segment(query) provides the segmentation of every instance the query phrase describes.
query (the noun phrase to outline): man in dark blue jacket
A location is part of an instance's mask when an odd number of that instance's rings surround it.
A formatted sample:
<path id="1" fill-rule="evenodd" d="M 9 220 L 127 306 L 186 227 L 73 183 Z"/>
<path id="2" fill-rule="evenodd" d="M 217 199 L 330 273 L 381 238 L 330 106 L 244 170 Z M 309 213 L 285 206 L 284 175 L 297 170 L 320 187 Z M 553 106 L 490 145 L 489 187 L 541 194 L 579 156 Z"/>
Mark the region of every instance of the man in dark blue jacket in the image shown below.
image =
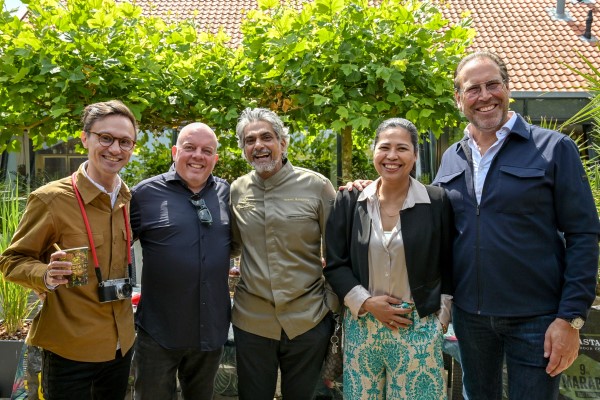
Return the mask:
<path id="1" fill-rule="evenodd" d="M 454 240 L 454 298 L 453 323 L 459 341 L 465 388 L 470 400 L 502 399 L 502 360 L 506 358 L 510 399 L 554 399 L 558 397 L 559 374 L 571 365 L 577 356 L 579 347 L 579 330 L 583 325 L 595 295 L 600 225 L 592 194 L 574 142 L 563 134 L 528 124 L 520 115 L 509 110 L 509 80 L 506 64 L 497 56 L 486 51 L 465 56 L 455 71 L 455 99 L 460 110 L 470 122 L 465 131 L 465 137 L 446 151 L 434 182 L 447 190 L 454 212 L 457 235 Z"/>

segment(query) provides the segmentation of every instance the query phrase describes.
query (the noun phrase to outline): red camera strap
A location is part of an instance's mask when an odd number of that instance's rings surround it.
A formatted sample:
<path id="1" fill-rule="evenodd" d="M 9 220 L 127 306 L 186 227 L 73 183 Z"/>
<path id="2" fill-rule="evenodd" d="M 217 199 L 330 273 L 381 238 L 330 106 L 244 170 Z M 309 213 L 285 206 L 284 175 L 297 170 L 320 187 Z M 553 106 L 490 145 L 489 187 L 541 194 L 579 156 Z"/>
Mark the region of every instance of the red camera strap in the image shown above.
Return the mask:
<path id="1" fill-rule="evenodd" d="M 75 179 L 76 173 L 72 173 L 72 184 L 80 209 L 84 222 L 86 229 L 94 263 L 95 268 L 99 271 L 99 264 L 95 247 L 92 233 L 86 211 L 85 210 L 82 198 L 77 188 Z M 128 264 L 131 265 L 131 253 L 130 248 L 131 244 L 130 231 L 128 223 L 128 218 L 127 213 L 125 205 L 122 209 L 123 211 L 126 232 L 127 252 Z"/>

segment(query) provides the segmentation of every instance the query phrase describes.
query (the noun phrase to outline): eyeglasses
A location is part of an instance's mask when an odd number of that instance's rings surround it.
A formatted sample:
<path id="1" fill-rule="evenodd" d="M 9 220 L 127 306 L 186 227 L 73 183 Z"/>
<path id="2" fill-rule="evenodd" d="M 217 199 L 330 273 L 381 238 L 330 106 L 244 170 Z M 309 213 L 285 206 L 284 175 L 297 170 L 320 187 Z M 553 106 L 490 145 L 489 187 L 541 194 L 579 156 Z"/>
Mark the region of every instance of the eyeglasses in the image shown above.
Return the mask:
<path id="1" fill-rule="evenodd" d="M 87 132 L 98 136 L 98 140 L 101 146 L 105 147 L 109 147 L 113 144 L 115 140 L 117 140 L 120 148 L 125 151 L 129 151 L 133 148 L 136 143 L 137 142 L 133 140 L 128 138 L 116 138 L 111 135 L 107 133 L 99 133 L 91 131 Z"/>
<path id="2" fill-rule="evenodd" d="M 477 98 L 481 95 L 482 91 L 482 87 L 485 87 L 486 91 L 491 94 L 497 94 L 501 92 L 504 88 L 504 82 L 495 80 L 493 81 L 489 81 L 484 83 L 471 86 L 463 90 L 458 91 L 461 92 L 469 99 L 473 100 Z"/>
<path id="3" fill-rule="evenodd" d="M 199 219 L 201 223 L 210 226 L 212 223 L 212 216 L 203 198 L 200 198 L 198 194 L 196 194 L 189 198 L 190 203 L 195 207 Z"/>

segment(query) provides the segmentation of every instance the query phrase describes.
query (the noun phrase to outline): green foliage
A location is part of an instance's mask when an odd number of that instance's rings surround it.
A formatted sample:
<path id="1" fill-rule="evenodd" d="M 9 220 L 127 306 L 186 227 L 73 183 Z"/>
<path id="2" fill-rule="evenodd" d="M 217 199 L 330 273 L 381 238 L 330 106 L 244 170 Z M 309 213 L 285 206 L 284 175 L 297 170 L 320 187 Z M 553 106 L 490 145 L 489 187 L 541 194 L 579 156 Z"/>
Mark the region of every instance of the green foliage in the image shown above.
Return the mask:
<path id="1" fill-rule="evenodd" d="M 590 185 L 597 211 L 600 215 L 600 145 L 598 145 L 597 140 L 600 139 L 600 113 L 594 116 L 595 131 L 592 135 L 596 142 L 593 142 L 590 146 L 593 150 L 596 156 L 592 158 L 582 158 L 582 160 Z M 600 285 L 597 285 L 596 294 L 600 297 Z M 600 261 L 599 259 L 598 279 L 600 282 Z"/>
<path id="2" fill-rule="evenodd" d="M 575 115 L 563 124 L 562 127 L 587 121 L 591 121 L 593 125 L 593 129 L 590 136 L 591 142 L 586 149 L 592 149 L 592 154 L 596 154 L 591 158 L 581 158 L 586 171 L 594 199 L 597 211 L 600 213 L 600 147 L 599 143 L 600 139 L 600 70 L 589 61 L 583 54 L 578 53 L 579 57 L 583 60 L 587 67 L 587 71 L 579 70 L 573 67 L 566 65 L 572 71 L 585 78 L 587 85 L 585 89 L 589 91 L 592 95 L 590 102 Z M 596 289 L 596 295 L 600 297 L 600 284 Z M 599 261 L 598 277 L 600 281 L 600 259 Z"/>
<path id="3" fill-rule="evenodd" d="M 243 157 L 239 148 L 223 147 L 218 150 L 219 158 L 212 175 L 225 179 L 230 183 L 231 183 L 237 178 L 245 174 L 251 170 L 251 167 Z"/>
<path id="4" fill-rule="evenodd" d="M 593 128 L 590 135 L 591 143 L 581 150 L 592 150 L 591 153 L 596 155 L 589 159 L 585 158 L 582 159 L 592 190 L 598 212 L 600 213 L 600 177 L 599 172 L 600 152 L 600 70 L 596 67 L 582 54 L 578 53 L 580 57 L 588 67 L 588 71 L 581 71 L 567 65 L 572 71 L 585 78 L 587 85 L 585 89 L 592 94 L 590 102 L 575 115 L 565 122 L 560 128 L 561 129 L 569 125 L 585 122 L 592 122 Z M 581 149 L 582 143 L 577 142 Z"/>
<path id="5" fill-rule="evenodd" d="M 335 175 L 335 171 L 336 161 L 336 135 L 330 131 L 323 131 L 320 136 L 309 136 L 305 132 L 301 132 L 291 135 L 290 140 L 290 144 L 288 150 L 289 156 L 295 166 L 306 168 L 320 173 L 325 176 L 330 178 Z"/>
<path id="6" fill-rule="evenodd" d="M 258 1 L 260 9 L 249 11 L 241 29 L 244 35 L 242 50 L 249 69 L 255 78 L 245 84 L 250 98 L 257 98 L 258 104 L 288 115 L 295 131 L 307 130 L 310 135 L 319 135 L 324 128 L 339 132 L 352 132 L 351 139 L 355 150 L 365 149 L 376 126 L 385 118 L 400 116 L 411 120 L 423 131 L 431 130 L 438 136 L 443 128 L 456 126 L 460 119 L 453 101 L 452 72 L 474 35 L 474 31 L 468 28 L 470 21 L 466 19 L 454 24 L 444 18 L 438 8 L 428 1 L 383 0 L 380 5 L 369 5 L 368 0 L 318 0 L 304 4 L 300 12 L 294 6 L 295 2 L 286 3 L 273 0 Z M 352 156 L 344 153 L 347 160 Z M 343 140 L 350 139 L 345 134 Z"/>
<path id="7" fill-rule="evenodd" d="M 587 71 L 579 70 L 571 66 L 565 64 L 565 66 L 575 73 L 584 78 L 588 85 L 584 89 L 590 92 L 592 96 L 589 103 L 584 107 L 574 116 L 564 123 L 563 126 L 592 120 L 596 131 L 600 130 L 600 70 L 588 59 L 581 53 L 577 52 L 578 55 L 587 67 Z"/>
<path id="8" fill-rule="evenodd" d="M 403 0 L 383 0 L 377 7 L 366 0 L 318 0 L 304 3 L 300 11 L 296 1 L 258 0 L 259 10 L 251 10 L 242 22 L 243 42 L 236 50 L 227 45 L 228 37 L 222 33 L 211 35 L 200 31 L 193 21 L 169 24 L 158 18 L 142 16 L 142 9 L 129 2 L 109 0 L 24 0 L 30 11 L 25 22 L 2 11 L 0 24 L 0 149 L 17 150 L 18 144 L 12 135 L 27 130 L 35 148 L 77 136 L 81 110 L 89 103 L 115 98 L 124 101 L 136 114 L 142 131 L 160 132 L 196 121 L 205 122 L 220 132 L 221 156 L 217 169 L 227 179 L 248 168 L 237 156 L 239 152 L 231 134 L 240 110 L 248 106 L 263 106 L 275 110 L 307 143 L 294 143 L 298 151 L 290 147 L 290 158 L 296 164 L 329 170 L 331 141 L 324 132 L 331 131 L 342 136 L 345 174 L 350 174 L 354 160 L 362 160 L 373 130 L 385 118 L 400 116 L 413 120 L 422 132 L 430 130 L 439 135 L 443 128 L 457 126 L 459 119 L 452 97 L 452 71 L 475 35 L 467 18 L 454 24 L 442 17 L 439 8 L 429 1 Z M 137 179 L 159 168 L 161 160 L 146 169 L 134 164 L 129 179 Z"/>
<path id="9" fill-rule="evenodd" d="M 596 158 L 590 159 L 584 159 L 583 161 L 590 184 L 597 209 L 600 214 L 600 175 L 599 156 L 594 157 Z M 595 150 L 596 154 L 600 154 L 600 146 L 594 143 L 593 147 Z"/>
<path id="10" fill-rule="evenodd" d="M 160 19 L 143 17 L 141 9 L 128 2 L 115 2 L 111 0 L 24 0 L 30 10 L 25 22 L 4 12 L 0 16 L 0 125 L 0 149 L 16 150 L 19 144 L 11 138 L 13 133 L 27 130 L 36 148 L 72 137 L 80 130 L 79 117 L 86 104 L 114 98 L 124 101 L 133 111 L 144 130 L 160 131 L 202 118 L 205 122 L 218 126 L 227 125 L 237 117 L 236 108 L 240 96 L 235 74 L 233 50 L 224 45 L 228 39 L 224 34 L 215 35 L 199 34 L 193 22 L 167 24 Z"/>
<path id="11" fill-rule="evenodd" d="M 149 177 L 163 173 L 168 171 L 172 163 L 171 150 L 171 145 L 164 144 L 164 140 L 159 142 L 157 135 L 147 132 L 143 132 L 138 135 L 138 139 L 135 148 L 134 153 L 128 164 L 124 167 L 120 174 L 121 177 L 126 183 L 130 187 Z"/>
<path id="12" fill-rule="evenodd" d="M 24 287 L 5 280 L 3 274 L 0 273 L 0 320 L 2 320 L 8 334 L 11 335 L 23 326 L 23 322 L 30 314 L 32 310 L 36 307 L 38 302 L 30 302 L 29 298 L 32 291 Z M 25 199 L 19 196 L 18 184 L 13 188 L 9 187 L 3 187 L 0 194 L 0 254 L 7 248 L 18 225 L 24 207 Z"/>

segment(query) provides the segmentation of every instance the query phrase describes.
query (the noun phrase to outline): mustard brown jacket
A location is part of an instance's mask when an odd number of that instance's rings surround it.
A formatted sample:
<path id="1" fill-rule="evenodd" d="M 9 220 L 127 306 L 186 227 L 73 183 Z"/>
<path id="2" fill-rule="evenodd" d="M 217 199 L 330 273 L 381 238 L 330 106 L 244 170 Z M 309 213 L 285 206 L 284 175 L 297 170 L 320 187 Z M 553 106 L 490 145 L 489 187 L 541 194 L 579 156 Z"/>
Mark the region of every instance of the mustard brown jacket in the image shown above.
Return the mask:
<path id="1" fill-rule="evenodd" d="M 131 302 L 127 299 L 104 303 L 99 302 L 97 291 L 98 284 L 94 269 L 91 252 L 88 252 L 88 285 L 70 288 L 60 285 L 55 291 L 48 291 L 43 280 L 55 242 L 62 249 L 90 246 L 85 227 L 69 176 L 45 185 L 30 194 L 25 211 L 10 245 L 0 257 L 0 268 L 6 279 L 39 292 L 48 292 L 40 313 L 35 317 L 26 343 L 38 346 L 71 360 L 86 362 L 100 362 L 114 359 L 118 341 L 123 355 L 132 347 L 135 335 Z M 111 207 L 110 198 L 85 177 L 80 166 L 76 176 L 77 186 L 85 205 L 102 274 L 103 280 L 127 277 L 127 252 L 125 222 L 122 208 L 128 206 L 131 195 L 126 185 L 122 184 L 115 206 Z"/>

